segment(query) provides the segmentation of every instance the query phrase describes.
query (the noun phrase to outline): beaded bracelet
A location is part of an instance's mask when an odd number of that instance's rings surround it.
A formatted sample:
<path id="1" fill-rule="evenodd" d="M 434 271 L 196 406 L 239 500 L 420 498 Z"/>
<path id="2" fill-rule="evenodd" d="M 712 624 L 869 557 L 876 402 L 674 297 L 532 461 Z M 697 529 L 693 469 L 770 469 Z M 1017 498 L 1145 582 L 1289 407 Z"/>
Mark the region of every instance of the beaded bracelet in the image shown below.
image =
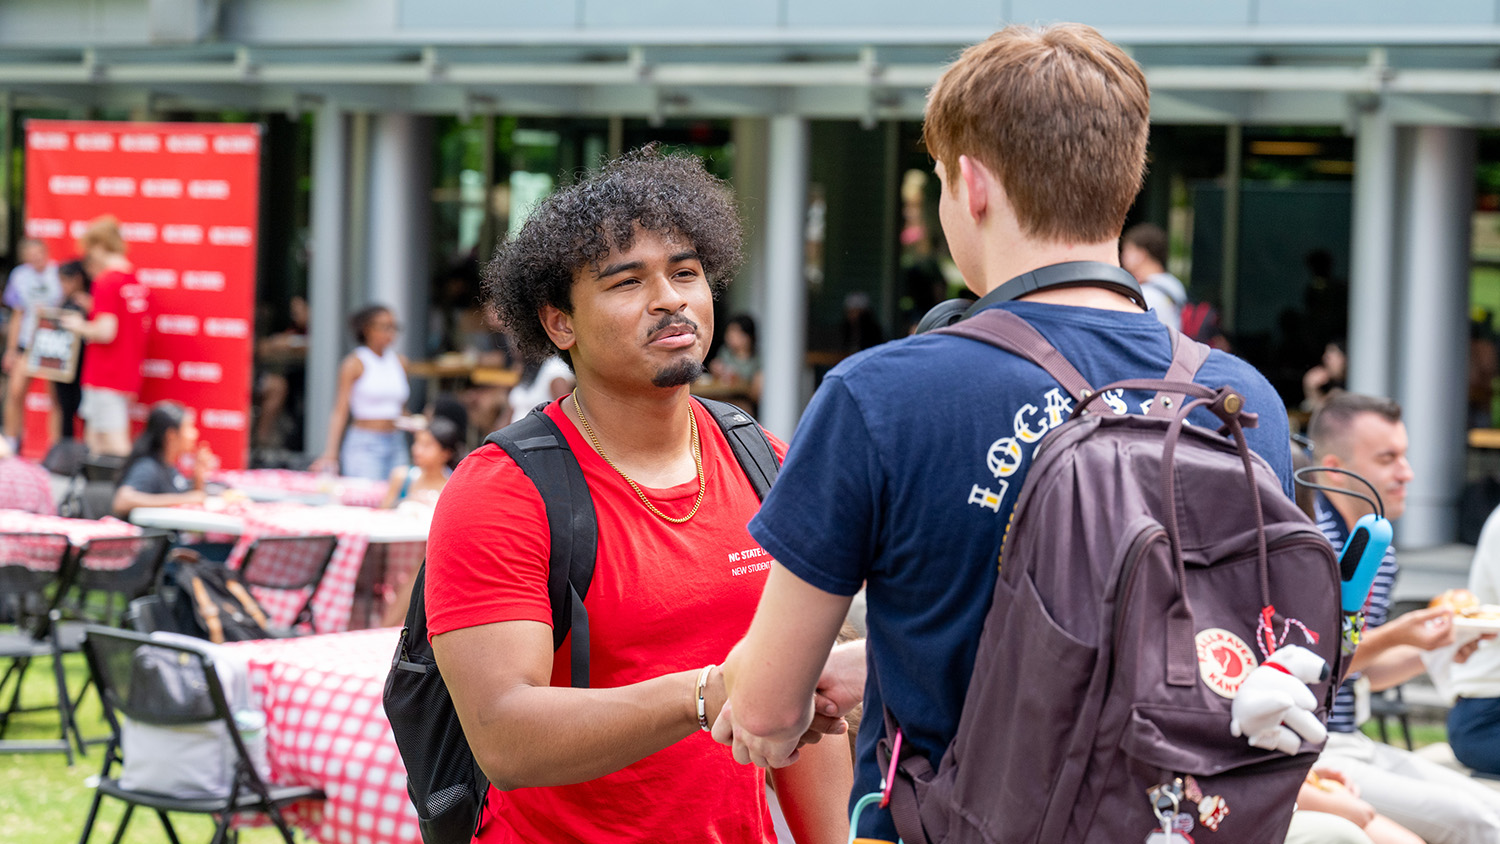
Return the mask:
<path id="1" fill-rule="evenodd" d="M 716 664 L 710 664 L 701 670 L 698 677 L 696 687 L 696 711 L 700 729 L 706 732 L 711 730 L 707 717 L 705 696 L 707 683 L 709 675 Z"/>

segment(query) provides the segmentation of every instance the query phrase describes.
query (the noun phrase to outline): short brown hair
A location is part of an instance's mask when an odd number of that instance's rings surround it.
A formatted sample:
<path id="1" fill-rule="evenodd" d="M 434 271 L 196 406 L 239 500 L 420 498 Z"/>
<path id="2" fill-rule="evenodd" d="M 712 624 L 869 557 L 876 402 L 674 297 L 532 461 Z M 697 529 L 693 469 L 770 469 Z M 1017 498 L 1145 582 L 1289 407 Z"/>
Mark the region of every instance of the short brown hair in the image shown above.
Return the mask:
<path id="1" fill-rule="evenodd" d="M 1162 228 L 1152 223 L 1140 223 L 1125 231 L 1121 241 L 1127 244 L 1132 244 L 1145 252 L 1157 263 L 1164 267 L 1168 264 L 1168 235 Z"/>
<path id="2" fill-rule="evenodd" d="M 1060 24 L 1037 29 L 1013 24 L 968 49 L 948 67 L 930 93 L 924 121 L 924 139 L 931 154 L 943 164 L 951 190 L 959 177 L 959 155 L 970 155 L 994 173 L 1005 190 L 1026 235 L 1042 240 L 1093 243 L 1115 240 L 1142 183 L 1149 126 L 1149 94 L 1144 75 L 1136 63 L 1092 28 L 1081 24 Z"/>
<path id="3" fill-rule="evenodd" d="M 120 231 L 118 219 L 111 215 L 105 215 L 96 218 L 90 222 L 78 241 L 78 251 L 86 257 L 94 246 L 99 246 L 112 253 L 124 255 L 127 248 Z"/>
<path id="4" fill-rule="evenodd" d="M 1392 424 L 1402 420 L 1402 407 L 1392 399 L 1338 390 L 1334 390 L 1325 400 L 1323 404 L 1309 422 L 1308 435 L 1313 442 L 1314 456 L 1319 459 L 1331 454 L 1347 460 L 1348 456 L 1345 440 L 1354 419 L 1363 414 L 1374 413 Z"/>

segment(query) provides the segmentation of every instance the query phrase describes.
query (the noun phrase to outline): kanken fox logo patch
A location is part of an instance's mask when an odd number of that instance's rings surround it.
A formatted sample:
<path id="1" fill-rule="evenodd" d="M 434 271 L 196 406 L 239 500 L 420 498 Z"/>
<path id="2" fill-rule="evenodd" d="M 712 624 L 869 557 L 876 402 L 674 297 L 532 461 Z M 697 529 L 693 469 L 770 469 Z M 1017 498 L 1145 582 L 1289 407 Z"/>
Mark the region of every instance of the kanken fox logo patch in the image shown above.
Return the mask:
<path id="1" fill-rule="evenodd" d="M 1258 664 L 1252 651 L 1245 641 L 1229 631 L 1218 628 L 1209 628 L 1198 633 L 1195 638 L 1196 651 L 1201 677 L 1205 684 L 1218 695 L 1232 699 L 1248 675 Z"/>

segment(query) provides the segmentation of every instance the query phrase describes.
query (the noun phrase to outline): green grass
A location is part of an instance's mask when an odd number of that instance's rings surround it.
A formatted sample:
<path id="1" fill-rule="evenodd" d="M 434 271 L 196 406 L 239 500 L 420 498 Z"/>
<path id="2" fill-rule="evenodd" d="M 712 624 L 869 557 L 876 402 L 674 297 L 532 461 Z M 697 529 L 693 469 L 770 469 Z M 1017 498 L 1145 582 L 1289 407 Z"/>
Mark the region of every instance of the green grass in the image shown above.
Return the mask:
<path id="1" fill-rule="evenodd" d="M 105 745 L 89 745 L 87 757 L 75 756 L 75 765 L 68 767 L 63 753 L 0 753 L 0 840 L 10 844 L 57 844 L 79 840 L 94 791 L 88 781 L 101 771 Z M 45 706 L 56 700 L 50 660 L 38 660 L 29 669 L 22 695 L 23 706 Z M 58 718 L 53 710 L 15 717 L 6 738 L 25 739 L 52 739 L 58 735 Z M 169 840 L 154 812 L 137 809 L 122 844 L 163 844 Z M 108 729 L 96 694 L 90 689 L 77 715 L 85 738 L 107 737 Z M 210 817 L 184 814 L 171 816 L 183 844 L 208 841 L 214 828 Z M 125 805 L 108 797 L 104 799 L 91 841 L 108 844 L 115 833 Z M 81 654 L 69 654 L 63 659 L 69 687 L 75 693 L 82 688 L 87 671 Z M 245 829 L 240 838 L 241 844 L 271 844 L 283 841 L 275 828 Z"/>
<path id="2" fill-rule="evenodd" d="M 1411 719 L 1411 736 L 1414 749 L 1419 749 L 1427 745 L 1447 741 L 1445 723 L 1414 716 Z M 1394 745 L 1403 746 L 1399 725 L 1393 719 L 1388 725 L 1388 732 Z M 1378 742 L 1380 737 L 1375 723 L 1372 719 L 1361 726 L 1361 731 Z"/>

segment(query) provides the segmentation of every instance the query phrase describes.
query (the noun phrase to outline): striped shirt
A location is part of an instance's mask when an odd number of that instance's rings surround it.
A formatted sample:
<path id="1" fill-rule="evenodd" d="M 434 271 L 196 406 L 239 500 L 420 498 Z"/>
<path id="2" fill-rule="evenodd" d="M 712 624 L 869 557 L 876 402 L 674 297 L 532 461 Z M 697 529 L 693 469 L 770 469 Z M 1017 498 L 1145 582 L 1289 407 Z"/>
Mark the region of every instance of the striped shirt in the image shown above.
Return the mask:
<path id="1" fill-rule="evenodd" d="M 1365 605 L 1365 630 L 1381 626 L 1387 619 L 1391 598 L 1398 570 L 1393 546 L 1388 548 L 1375 578 Z M 1351 674 L 1339 688 L 1326 726 L 1330 732 L 1354 732 L 1358 726 L 1355 721 L 1355 697 L 1352 683 L 1359 675 Z M 1316 524 L 1337 552 L 1341 552 L 1348 536 L 1348 529 L 1342 517 L 1327 500 L 1322 492 L 1317 492 L 1315 503 Z"/>

